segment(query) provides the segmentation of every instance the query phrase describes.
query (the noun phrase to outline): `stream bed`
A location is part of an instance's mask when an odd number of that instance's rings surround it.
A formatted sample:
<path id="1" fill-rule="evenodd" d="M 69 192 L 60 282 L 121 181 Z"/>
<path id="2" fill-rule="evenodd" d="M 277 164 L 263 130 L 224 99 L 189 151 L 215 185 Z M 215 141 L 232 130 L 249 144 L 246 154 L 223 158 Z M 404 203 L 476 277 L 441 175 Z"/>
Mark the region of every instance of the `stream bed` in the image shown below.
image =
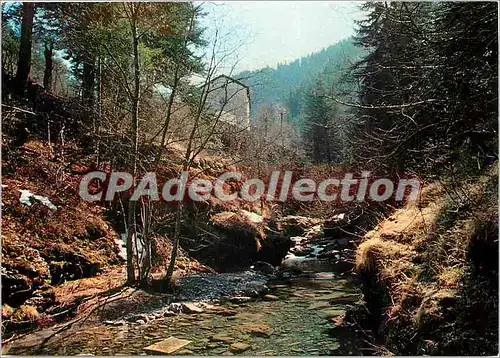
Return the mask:
<path id="1" fill-rule="evenodd" d="M 173 337 L 190 342 L 170 353 L 174 355 L 328 355 L 360 355 L 360 348 L 349 329 L 338 325 L 348 306 L 356 304 L 361 298 L 358 290 L 347 280 L 329 271 L 329 263 L 312 257 L 307 258 L 290 256 L 286 258 L 295 260 L 306 269 L 302 275 L 281 280 L 273 279 L 266 281 L 260 273 L 248 272 L 195 277 L 187 280 L 194 289 L 184 290 L 182 299 L 190 302 L 165 302 L 163 306 L 178 307 L 177 312 L 167 311 L 161 305 L 148 310 L 147 316 L 135 314 L 139 319 L 127 320 L 125 313 L 115 321 L 93 320 L 73 326 L 56 334 L 43 335 L 43 330 L 30 337 L 13 342 L 7 354 L 26 355 L 143 355 L 156 353 L 146 347 Z M 245 281 L 257 285 L 265 285 L 266 291 L 253 297 L 234 296 Z M 226 292 L 232 287 L 237 289 L 233 293 L 233 299 L 215 299 L 214 294 Z M 200 293 L 205 287 L 207 292 L 205 296 Z"/>

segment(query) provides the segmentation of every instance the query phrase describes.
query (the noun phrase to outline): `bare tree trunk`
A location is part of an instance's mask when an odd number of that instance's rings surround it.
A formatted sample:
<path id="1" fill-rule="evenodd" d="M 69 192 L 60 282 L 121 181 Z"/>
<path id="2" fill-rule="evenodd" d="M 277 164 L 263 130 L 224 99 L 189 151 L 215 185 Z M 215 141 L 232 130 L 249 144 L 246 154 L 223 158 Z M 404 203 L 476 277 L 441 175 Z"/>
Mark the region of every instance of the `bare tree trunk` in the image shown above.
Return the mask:
<path id="1" fill-rule="evenodd" d="M 151 213 L 151 203 L 143 200 L 141 202 L 141 211 L 142 233 L 142 250 L 144 254 L 142 258 L 141 272 L 140 279 L 141 283 L 146 283 L 148 279 L 152 264 L 151 259 L 151 240 L 150 235 Z"/>
<path id="2" fill-rule="evenodd" d="M 170 281 L 172 277 L 174 271 L 176 259 L 178 251 L 180 235 L 181 223 L 183 207 L 182 201 L 180 201 L 176 213 L 175 222 L 174 237 L 172 249 L 169 264 L 164 278 L 166 281 Z"/>
<path id="3" fill-rule="evenodd" d="M 139 48 L 139 40 L 137 34 L 136 19 L 137 21 L 137 8 L 138 4 L 131 3 L 130 6 L 131 7 L 130 22 L 132 34 L 134 58 L 134 89 L 132 101 L 132 126 L 133 148 L 133 166 L 132 175 L 134 179 L 134 186 L 135 184 L 135 178 L 137 174 L 139 129 L 139 109 L 140 87 L 140 78 L 139 55 L 138 46 Z M 128 222 L 127 245 L 127 283 L 131 284 L 135 282 L 135 273 L 133 261 L 133 239 L 136 239 L 136 229 L 134 224 L 135 210 L 135 202 L 129 202 Z"/>
<path id="4" fill-rule="evenodd" d="M 31 2 L 23 2 L 23 10 L 21 30 L 21 35 L 18 61 L 16 77 L 16 89 L 18 94 L 23 94 L 25 86 L 28 79 L 31 67 L 31 60 L 32 34 L 34 14 L 34 8 L 35 4 Z"/>
<path id="5" fill-rule="evenodd" d="M 48 92 L 52 92 L 52 87 L 53 79 L 52 81 L 53 67 L 53 56 L 54 44 L 52 41 L 48 41 L 50 42 L 44 44 L 44 48 L 45 68 L 43 82 L 44 89 Z"/>

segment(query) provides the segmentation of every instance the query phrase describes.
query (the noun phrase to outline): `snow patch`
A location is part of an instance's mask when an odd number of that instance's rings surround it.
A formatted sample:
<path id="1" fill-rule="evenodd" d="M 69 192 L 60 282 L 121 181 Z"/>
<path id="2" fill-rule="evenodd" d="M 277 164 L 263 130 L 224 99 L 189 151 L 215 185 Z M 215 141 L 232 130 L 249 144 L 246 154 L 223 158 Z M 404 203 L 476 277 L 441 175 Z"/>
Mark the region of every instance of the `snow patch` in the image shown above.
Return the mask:
<path id="1" fill-rule="evenodd" d="M 31 191 L 27 190 L 18 190 L 21 192 L 21 196 L 19 200 L 23 205 L 31 206 L 32 204 L 32 198 L 35 200 L 39 201 L 39 202 L 53 210 L 57 210 L 57 206 L 56 206 L 46 197 L 38 195 L 33 194 Z"/>

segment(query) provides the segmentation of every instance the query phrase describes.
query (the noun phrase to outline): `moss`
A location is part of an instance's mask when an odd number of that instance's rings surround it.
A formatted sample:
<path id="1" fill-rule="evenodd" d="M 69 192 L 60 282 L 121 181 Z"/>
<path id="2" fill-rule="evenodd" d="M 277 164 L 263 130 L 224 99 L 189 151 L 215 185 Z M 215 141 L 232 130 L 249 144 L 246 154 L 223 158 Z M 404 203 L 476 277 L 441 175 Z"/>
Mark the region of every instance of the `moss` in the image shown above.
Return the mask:
<path id="1" fill-rule="evenodd" d="M 36 321 L 40 316 L 40 314 L 37 310 L 36 307 L 28 305 L 21 305 L 20 307 L 15 310 L 12 316 L 11 320 L 14 322 L 23 322 L 27 321 L 32 322 Z"/>
<path id="2" fill-rule="evenodd" d="M 15 310 L 15 309 L 6 304 L 2 304 L 2 319 L 5 320 L 10 318 L 13 314 Z"/>

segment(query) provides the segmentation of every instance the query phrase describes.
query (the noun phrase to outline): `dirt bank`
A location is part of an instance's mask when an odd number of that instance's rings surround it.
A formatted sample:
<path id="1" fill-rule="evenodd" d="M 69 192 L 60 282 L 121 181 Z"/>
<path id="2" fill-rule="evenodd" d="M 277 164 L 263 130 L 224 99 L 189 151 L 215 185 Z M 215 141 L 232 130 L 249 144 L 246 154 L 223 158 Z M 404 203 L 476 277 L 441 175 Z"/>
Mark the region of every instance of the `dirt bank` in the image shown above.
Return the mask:
<path id="1" fill-rule="evenodd" d="M 404 355 L 498 355 L 498 167 L 496 163 L 487 173 L 476 180 L 453 185 L 452 183 L 430 184 L 423 189 L 419 201 L 396 211 L 373 230 L 367 234 L 357 250 L 356 265 L 363 283 L 363 290 L 369 314 L 353 314 L 353 320 L 364 321 L 364 328 L 371 338 L 377 353 Z"/>

